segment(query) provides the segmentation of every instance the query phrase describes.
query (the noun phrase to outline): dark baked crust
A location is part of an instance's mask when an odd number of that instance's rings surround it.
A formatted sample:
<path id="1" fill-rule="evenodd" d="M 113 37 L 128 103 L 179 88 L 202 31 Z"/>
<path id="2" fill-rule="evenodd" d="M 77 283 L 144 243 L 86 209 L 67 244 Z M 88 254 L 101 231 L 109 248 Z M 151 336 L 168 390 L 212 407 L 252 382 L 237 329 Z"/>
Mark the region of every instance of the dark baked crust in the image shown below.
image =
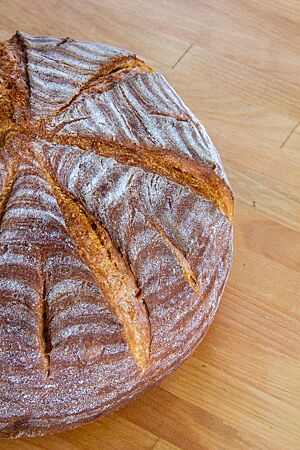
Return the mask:
<path id="1" fill-rule="evenodd" d="M 154 385 L 180 365 L 202 339 L 215 314 L 231 263 L 233 196 L 217 152 L 202 126 L 164 79 L 129 52 L 100 45 L 47 37 L 32 37 L 18 32 L 11 40 L 0 44 L 0 101 L 3 106 L 0 118 L 0 385 L 0 437 L 13 437 L 38 435 L 60 431 L 86 422 L 131 400 Z"/>

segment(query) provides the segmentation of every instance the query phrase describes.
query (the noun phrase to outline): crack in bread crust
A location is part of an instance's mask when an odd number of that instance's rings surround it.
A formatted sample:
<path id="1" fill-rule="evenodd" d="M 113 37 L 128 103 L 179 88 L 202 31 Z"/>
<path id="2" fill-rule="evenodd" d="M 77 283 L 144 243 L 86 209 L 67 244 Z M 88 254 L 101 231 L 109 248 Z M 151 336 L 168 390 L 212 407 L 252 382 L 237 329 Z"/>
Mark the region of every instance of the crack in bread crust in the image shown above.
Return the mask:
<path id="1" fill-rule="evenodd" d="M 147 222 L 151 228 L 155 230 L 159 233 L 170 250 L 175 257 L 179 264 L 181 268 L 183 274 L 187 281 L 190 286 L 198 296 L 202 296 L 200 284 L 197 281 L 197 276 L 193 271 L 188 261 L 181 250 L 174 244 L 166 234 L 162 228 L 162 227 L 152 221 L 148 219 Z"/>
<path id="2" fill-rule="evenodd" d="M 101 93 L 113 88 L 114 84 L 121 82 L 138 73 L 145 72 L 153 72 L 152 68 L 136 57 L 130 56 L 129 57 L 121 58 L 112 65 L 105 68 L 91 78 L 67 104 L 57 111 L 54 115 L 56 115 L 65 110 L 70 106 L 83 94 L 90 94 Z"/>
<path id="3" fill-rule="evenodd" d="M 43 264 L 41 260 L 41 266 L 42 268 L 41 273 L 42 289 L 42 293 L 40 307 L 40 339 L 41 351 L 44 356 L 46 377 L 49 377 L 51 368 L 51 361 L 50 357 L 52 349 L 52 345 L 50 332 L 49 325 L 50 320 L 49 313 L 49 307 L 47 302 L 46 293 L 46 283 L 45 276 L 43 268 Z"/>
<path id="4" fill-rule="evenodd" d="M 197 195 L 203 196 L 214 203 L 229 220 L 233 221 L 234 212 L 233 195 L 231 189 L 223 179 L 214 171 L 213 167 L 209 167 L 207 164 L 193 161 L 181 156 L 172 154 L 168 151 L 156 148 L 146 148 L 139 146 L 130 146 L 125 144 L 103 141 L 96 142 L 94 139 L 82 137 L 78 138 L 62 136 L 56 136 L 53 134 L 44 133 L 41 129 L 37 136 L 50 142 L 57 144 L 73 145 L 87 151 L 93 150 L 101 156 L 113 157 L 121 163 L 140 167 L 145 170 L 161 175 L 179 184 L 190 187 Z"/>
<path id="5" fill-rule="evenodd" d="M 91 218 L 77 202 L 65 193 L 60 190 L 57 185 L 53 186 L 54 192 L 64 216 L 69 234 L 78 245 L 79 253 L 85 262 L 92 271 L 96 282 L 104 293 L 109 307 L 113 310 L 122 326 L 125 340 L 129 347 L 133 358 L 143 370 L 149 359 L 150 339 L 150 328 L 149 319 L 146 310 L 142 301 L 138 294 L 138 290 L 133 281 L 126 273 L 126 266 L 122 263 L 121 258 L 116 258 L 116 249 L 112 248 L 112 243 L 108 241 L 108 236 L 101 226 L 91 219 Z"/>
<path id="6" fill-rule="evenodd" d="M 26 56 L 24 49 L 21 48 L 18 33 L 9 40 L 0 44 L 0 147 L 4 145 L 5 141 L 5 135 L 11 130 L 15 130 L 19 129 L 20 124 L 26 120 L 26 109 L 29 103 L 30 88 L 27 75 Z"/>
<path id="7" fill-rule="evenodd" d="M 4 181 L 4 184 L 0 192 L 0 229 L 4 213 L 11 194 L 14 182 L 16 178 L 15 168 L 11 166 L 9 174 Z"/>
<path id="8" fill-rule="evenodd" d="M 53 191 L 63 215 L 69 234 L 76 244 L 80 255 L 92 272 L 96 283 L 104 294 L 108 305 L 118 319 L 123 328 L 124 338 L 136 363 L 143 370 L 148 362 L 150 354 L 151 334 L 149 316 L 138 287 L 132 273 L 124 262 L 122 257 L 112 242 L 108 233 L 103 226 L 97 223 L 78 200 L 73 198 L 59 186 L 58 182 L 51 177 L 47 170 L 43 167 L 45 176 L 52 187 Z M 39 162 L 41 168 L 43 163 Z"/>

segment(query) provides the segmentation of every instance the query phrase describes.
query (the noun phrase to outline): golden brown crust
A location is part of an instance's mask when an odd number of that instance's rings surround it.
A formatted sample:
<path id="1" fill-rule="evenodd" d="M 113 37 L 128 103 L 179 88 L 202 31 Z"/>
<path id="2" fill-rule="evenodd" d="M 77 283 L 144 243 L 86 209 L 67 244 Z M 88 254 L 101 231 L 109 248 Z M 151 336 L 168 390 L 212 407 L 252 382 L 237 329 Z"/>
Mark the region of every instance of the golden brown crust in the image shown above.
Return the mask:
<path id="1" fill-rule="evenodd" d="M 113 310 L 122 326 L 125 341 L 127 341 L 132 357 L 143 370 L 149 360 L 150 344 L 150 327 L 146 309 L 139 295 L 139 290 L 131 273 L 118 253 L 105 229 L 91 217 L 79 203 L 61 189 L 50 176 L 46 175 L 48 182 L 52 185 L 54 193 L 65 220 L 69 235 L 79 248 L 79 254 L 92 272 L 96 283 L 104 293 L 109 307 Z"/>
<path id="2" fill-rule="evenodd" d="M 232 221 L 234 216 L 234 203 L 232 190 L 225 181 L 215 172 L 214 167 L 199 161 L 191 161 L 179 155 L 173 154 L 162 149 L 137 146 L 131 146 L 124 144 L 103 141 L 98 142 L 95 140 L 84 136 L 78 137 L 61 137 L 49 134 L 40 129 L 39 135 L 49 141 L 60 144 L 71 145 L 75 145 L 87 150 L 92 149 L 96 151 L 99 155 L 112 157 L 125 164 L 143 167 L 147 170 L 161 175 L 171 180 L 183 185 L 188 186 L 198 194 L 203 195 L 209 200 L 215 203 L 218 208 L 225 214 L 228 219 Z"/>
<path id="3" fill-rule="evenodd" d="M 0 438 L 41 435 L 75 427 L 130 401 L 154 385 L 180 365 L 202 339 L 215 314 L 231 263 L 232 243 L 233 196 L 217 152 L 202 126 L 164 79 L 131 53 L 99 44 L 83 43 L 67 38 L 33 37 L 18 32 L 12 39 L 0 45 L 0 272 L 0 376 L 1 389 Z"/>

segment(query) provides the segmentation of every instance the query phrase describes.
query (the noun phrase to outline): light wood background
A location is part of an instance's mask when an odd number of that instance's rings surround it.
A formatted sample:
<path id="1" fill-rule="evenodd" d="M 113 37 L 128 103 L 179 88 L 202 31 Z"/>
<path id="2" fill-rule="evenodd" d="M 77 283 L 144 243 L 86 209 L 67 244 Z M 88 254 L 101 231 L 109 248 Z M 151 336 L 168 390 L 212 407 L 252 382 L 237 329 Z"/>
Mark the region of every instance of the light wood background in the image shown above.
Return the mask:
<path id="1" fill-rule="evenodd" d="M 107 43 L 131 49 L 163 73 L 203 122 L 219 150 L 231 181 L 236 196 L 235 260 L 217 317 L 207 336 L 191 358 L 174 374 L 155 389 L 129 406 L 91 424 L 72 431 L 48 437 L 0 442 L 0 450 L 139 449 L 171 450 L 176 449 L 300 449 L 300 364 L 299 316 L 300 196 L 300 0 L 151 0 L 83 0 L 0 0 L 0 38 L 6 38 L 18 29 L 33 34 L 49 34 Z"/>

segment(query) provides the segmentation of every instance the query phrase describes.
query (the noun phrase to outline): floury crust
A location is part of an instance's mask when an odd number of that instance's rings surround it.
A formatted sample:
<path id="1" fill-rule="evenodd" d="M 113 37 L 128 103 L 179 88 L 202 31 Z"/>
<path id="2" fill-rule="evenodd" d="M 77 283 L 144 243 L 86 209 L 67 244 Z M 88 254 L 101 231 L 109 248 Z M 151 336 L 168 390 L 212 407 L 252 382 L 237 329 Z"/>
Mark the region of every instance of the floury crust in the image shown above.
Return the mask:
<path id="1" fill-rule="evenodd" d="M 0 215 L 0 437 L 32 436 L 61 431 L 89 421 L 130 401 L 157 383 L 181 364 L 191 353 L 204 336 L 215 314 L 231 264 L 233 197 L 218 154 L 204 128 L 163 77 L 129 52 L 103 45 L 49 37 L 34 37 L 19 33 L 0 45 Z"/>

